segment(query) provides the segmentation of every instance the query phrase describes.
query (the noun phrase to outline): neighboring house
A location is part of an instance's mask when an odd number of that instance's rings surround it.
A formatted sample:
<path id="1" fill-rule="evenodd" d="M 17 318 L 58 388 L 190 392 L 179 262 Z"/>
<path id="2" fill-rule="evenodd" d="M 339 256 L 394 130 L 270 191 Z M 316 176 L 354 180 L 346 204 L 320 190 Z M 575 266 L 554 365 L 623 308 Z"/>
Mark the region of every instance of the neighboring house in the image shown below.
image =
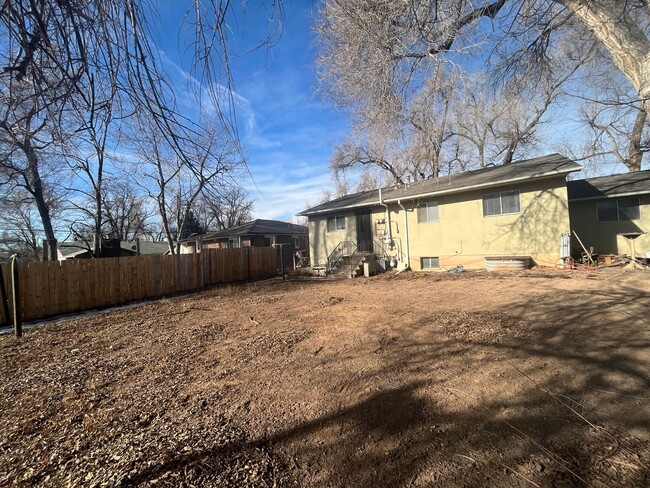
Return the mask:
<path id="1" fill-rule="evenodd" d="M 561 234 L 570 232 L 566 176 L 581 169 L 578 164 L 557 153 L 548 156 L 453 175 L 427 179 L 407 184 L 349 195 L 308 209 L 298 214 L 309 218 L 309 240 L 312 265 L 326 266 L 329 255 L 351 241 L 357 249 L 391 257 L 397 261 L 399 268 L 411 268 L 415 270 L 448 268 L 459 264 L 469 268 L 483 268 L 485 256 L 531 256 L 537 264 L 553 266 L 560 257 Z"/>
<path id="2" fill-rule="evenodd" d="M 73 241 L 71 242 L 62 242 L 57 245 L 57 254 L 58 260 L 79 259 L 88 259 L 92 257 L 91 253 L 86 243 L 79 241 Z M 169 253 L 169 247 L 167 242 L 154 242 L 140 241 L 140 255 L 163 255 Z M 135 241 L 120 241 L 119 257 L 127 257 L 137 255 L 137 245 Z M 117 249 L 114 254 L 118 254 Z"/>
<path id="3" fill-rule="evenodd" d="M 193 253 L 196 245 L 197 240 L 201 240 L 203 248 L 233 248 L 254 246 L 255 247 L 267 247 L 284 244 L 283 248 L 283 261 L 287 266 L 293 262 L 296 251 L 308 249 L 308 227 L 275 220 L 256 219 L 238 226 L 228 228 L 217 231 L 191 237 L 181 241 L 181 253 Z"/>
<path id="4" fill-rule="evenodd" d="M 641 256 L 650 251 L 650 170 L 593 178 L 567 182 L 571 223 L 573 228 L 586 247 L 593 247 L 595 252 L 602 254 L 631 254 L 630 238 L 635 237 L 636 255 Z"/>

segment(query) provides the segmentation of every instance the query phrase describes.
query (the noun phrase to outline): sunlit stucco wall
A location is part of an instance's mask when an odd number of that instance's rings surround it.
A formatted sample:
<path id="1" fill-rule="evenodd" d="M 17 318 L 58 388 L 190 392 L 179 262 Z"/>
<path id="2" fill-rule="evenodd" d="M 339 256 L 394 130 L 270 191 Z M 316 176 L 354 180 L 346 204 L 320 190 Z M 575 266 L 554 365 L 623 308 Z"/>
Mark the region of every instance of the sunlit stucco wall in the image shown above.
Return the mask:
<path id="1" fill-rule="evenodd" d="M 460 264 L 469 268 L 484 268 L 484 256 L 513 256 L 520 255 L 531 256 L 538 265 L 553 266 L 559 257 L 561 234 L 569 231 L 569 215 L 567 205 L 566 181 L 564 176 L 495 187 L 488 189 L 441 196 L 415 201 L 401 202 L 406 208 L 409 230 L 409 265 L 416 270 L 421 269 L 421 259 L 427 257 L 438 257 L 441 268 L 447 268 Z M 483 195 L 509 190 L 520 190 L 520 213 L 490 216 L 483 216 Z M 417 205 L 428 201 L 438 201 L 439 222 L 417 223 Z M 405 246 L 404 210 L 391 204 L 392 236 Z M 404 260 L 406 254 L 403 250 L 401 256 Z"/>
<path id="2" fill-rule="evenodd" d="M 309 217 L 309 241 L 310 253 L 312 265 L 326 265 L 328 257 L 338 244 L 344 241 L 356 241 L 356 219 L 354 211 L 341 211 L 321 216 L 313 217 Z M 327 231 L 327 220 L 328 216 L 345 216 L 345 230 Z"/>
<path id="3" fill-rule="evenodd" d="M 412 269 L 421 270 L 421 257 L 438 257 L 441 268 L 447 268 L 460 264 L 469 268 L 484 268 L 484 256 L 507 255 L 530 255 L 538 265 L 553 266 L 559 257 L 561 233 L 569 232 L 569 215 L 567 203 L 566 180 L 564 176 L 560 176 L 480 190 L 416 200 L 406 200 L 401 203 L 406 209 L 409 231 L 409 263 Z M 339 242 L 356 239 L 355 212 L 351 210 L 337 215 L 346 215 L 346 231 L 327 232 L 327 216 L 310 217 L 310 237 L 311 255 L 323 263 Z M 383 244 L 383 237 L 387 230 L 386 225 L 380 222 L 385 219 L 385 208 L 375 207 L 372 211 L 373 237 L 384 245 L 388 254 L 399 258 L 401 268 L 406 264 L 406 236 L 403 211 L 394 201 L 389 204 L 392 245 Z M 519 189 L 521 212 L 514 214 L 483 217 L 483 194 Z M 428 201 L 438 201 L 439 222 L 417 223 L 417 207 Z"/>

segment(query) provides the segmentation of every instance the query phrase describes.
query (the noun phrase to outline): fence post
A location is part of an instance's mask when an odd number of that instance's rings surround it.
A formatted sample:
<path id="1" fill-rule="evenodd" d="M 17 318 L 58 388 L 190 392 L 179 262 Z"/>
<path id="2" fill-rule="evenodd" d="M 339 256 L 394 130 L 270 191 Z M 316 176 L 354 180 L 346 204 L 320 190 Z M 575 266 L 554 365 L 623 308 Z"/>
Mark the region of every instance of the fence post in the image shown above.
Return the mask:
<path id="1" fill-rule="evenodd" d="M 248 281 L 251 281 L 251 274 L 250 255 L 250 246 L 248 247 L 246 247 L 247 261 L 248 277 Z"/>
<path id="2" fill-rule="evenodd" d="M 286 243 L 281 243 L 277 244 L 272 245 L 279 251 L 280 255 L 280 269 L 282 278 L 284 281 L 285 276 L 283 258 L 283 252 L 284 246 L 288 244 Z"/>
<path id="3" fill-rule="evenodd" d="M 195 274 L 196 272 L 195 281 L 198 289 L 202 289 L 204 286 L 204 258 L 202 246 L 202 237 L 198 236 L 195 243 L 195 254 L 194 258 L 195 264 Z"/>
<path id="4" fill-rule="evenodd" d="M 0 263 L 0 297 L 2 301 L 3 311 L 3 320 L 1 325 L 10 325 L 9 304 L 6 287 L 5 286 L 3 269 Z"/>
<path id="5" fill-rule="evenodd" d="M 178 251 L 177 251 L 173 254 L 174 262 L 174 267 L 175 271 L 174 275 L 175 279 L 174 278 L 175 284 L 175 292 L 178 293 L 181 288 L 182 288 L 180 284 L 180 257 L 178 253 Z"/>
<path id="6" fill-rule="evenodd" d="M 14 332 L 17 338 L 22 336 L 22 320 L 20 307 L 19 280 L 19 254 L 14 254 L 11 258 L 12 293 Z"/>

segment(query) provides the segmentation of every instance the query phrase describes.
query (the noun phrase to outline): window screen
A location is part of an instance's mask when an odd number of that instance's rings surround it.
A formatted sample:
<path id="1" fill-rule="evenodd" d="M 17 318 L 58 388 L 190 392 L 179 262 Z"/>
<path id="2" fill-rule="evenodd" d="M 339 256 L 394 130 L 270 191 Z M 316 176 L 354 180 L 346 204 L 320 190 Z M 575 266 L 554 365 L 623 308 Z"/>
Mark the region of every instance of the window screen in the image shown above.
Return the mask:
<path id="1" fill-rule="evenodd" d="M 422 257 L 421 260 L 421 269 L 430 269 L 439 268 L 439 257 Z"/>
<path id="2" fill-rule="evenodd" d="M 438 222 L 439 219 L 438 202 L 427 202 L 419 206 L 417 210 L 418 223 L 429 222 Z"/>
<path id="3" fill-rule="evenodd" d="M 328 217 L 327 222 L 327 231 L 330 232 L 342 230 L 345 230 L 345 216 L 335 216 L 333 217 Z"/>
<path id="4" fill-rule="evenodd" d="M 609 201 L 601 202 L 597 203 L 598 221 L 618 221 L 618 214 L 617 203 L 614 199 L 614 201 Z"/>
<path id="5" fill-rule="evenodd" d="M 629 197 L 627 198 L 622 198 L 618 199 L 619 220 L 635 220 L 640 219 L 639 197 Z"/>
<path id="6" fill-rule="evenodd" d="M 501 202 L 502 214 L 507 214 L 516 213 L 520 212 L 520 205 L 519 190 L 503 192 L 501 194 Z"/>
<path id="7" fill-rule="evenodd" d="M 520 194 L 519 190 L 511 190 L 498 193 L 488 194 L 483 196 L 483 212 L 484 216 L 488 216 L 497 215 L 519 213 L 520 211 Z"/>
<path id="8" fill-rule="evenodd" d="M 500 193 L 492 194 L 483 196 L 483 210 L 484 216 L 498 215 L 501 214 L 501 206 Z"/>

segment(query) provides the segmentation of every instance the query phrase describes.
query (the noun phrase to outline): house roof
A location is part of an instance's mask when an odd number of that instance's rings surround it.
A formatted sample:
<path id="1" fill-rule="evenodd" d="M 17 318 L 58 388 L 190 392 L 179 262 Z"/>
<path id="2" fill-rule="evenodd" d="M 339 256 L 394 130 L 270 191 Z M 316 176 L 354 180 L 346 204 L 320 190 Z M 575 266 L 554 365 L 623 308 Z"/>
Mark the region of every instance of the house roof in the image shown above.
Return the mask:
<path id="1" fill-rule="evenodd" d="M 83 243 L 74 241 L 72 242 L 62 242 L 57 245 L 57 250 L 64 259 L 79 256 L 89 252 L 88 247 Z M 140 241 L 140 251 L 141 255 L 164 255 L 169 248 L 167 242 L 154 242 Z M 136 246 L 135 241 L 121 241 L 121 248 L 126 251 L 135 254 Z"/>
<path id="2" fill-rule="evenodd" d="M 88 251 L 88 249 L 79 245 L 72 243 L 59 243 L 57 246 L 57 250 L 60 255 L 65 258 L 73 257 Z"/>
<path id="3" fill-rule="evenodd" d="M 140 241 L 140 255 L 163 255 L 169 250 L 169 246 L 168 242 L 156 242 Z M 121 241 L 121 248 L 125 250 L 130 250 L 134 252 L 136 251 L 136 241 Z"/>
<path id="4" fill-rule="evenodd" d="M 506 165 L 487 168 L 418 181 L 414 183 L 351 194 L 307 209 L 297 214 L 305 216 L 345 209 L 379 205 L 379 191 L 384 202 L 395 202 L 401 199 L 407 200 L 451 193 L 458 193 L 480 188 L 486 188 L 530 179 L 562 175 L 581 170 L 581 166 L 569 159 L 556 153 L 541 157 L 519 161 Z"/>
<path id="5" fill-rule="evenodd" d="M 650 193 L 650 170 L 613 175 L 585 179 L 573 181 L 569 181 L 567 185 L 568 196 L 569 200 L 577 200 L 602 198 Z"/>
<path id="6" fill-rule="evenodd" d="M 271 220 L 257 219 L 240 225 L 201 235 L 204 240 L 214 240 L 253 235 L 306 235 L 308 232 L 308 227 L 276 220 Z M 198 236 L 194 236 L 183 240 L 181 242 L 195 241 Z"/>

